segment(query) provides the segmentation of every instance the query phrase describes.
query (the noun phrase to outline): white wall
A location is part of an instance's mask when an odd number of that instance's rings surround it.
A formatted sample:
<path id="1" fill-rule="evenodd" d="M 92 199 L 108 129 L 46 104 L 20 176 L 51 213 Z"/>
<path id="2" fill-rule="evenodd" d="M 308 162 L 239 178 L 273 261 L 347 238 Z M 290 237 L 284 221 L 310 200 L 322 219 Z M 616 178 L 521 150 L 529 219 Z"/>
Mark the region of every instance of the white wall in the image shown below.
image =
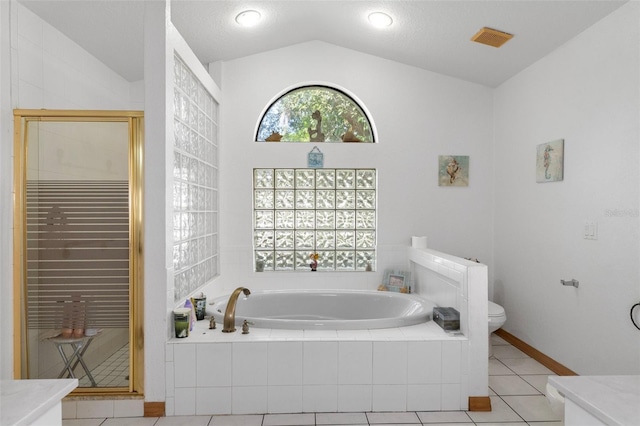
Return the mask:
<path id="1" fill-rule="evenodd" d="M 12 104 L 10 95 L 11 83 L 11 49 L 10 36 L 11 20 L 9 2 L 0 2 L 0 178 L 0 298 L 0 347 L 0 380 L 11 379 L 13 366 L 12 350 L 13 328 L 12 323 L 13 319 L 12 270 L 11 254 L 12 222 L 12 209 L 8 207 L 12 199 L 12 152 L 11 148 L 12 132 Z"/>
<path id="2" fill-rule="evenodd" d="M 12 63 L 14 75 L 12 79 L 12 94 L 16 102 L 14 106 L 18 108 L 79 109 L 129 109 L 129 83 L 56 29 L 42 20 L 22 5 L 12 1 L 11 7 L 12 19 Z"/>
<path id="3" fill-rule="evenodd" d="M 407 266 L 406 251 L 412 235 L 428 235 L 431 248 L 464 257 L 477 257 L 487 264 L 492 264 L 491 206 L 492 202 L 492 92 L 489 88 L 315 41 L 222 63 L 222 84 L 225 104 L 221 111 L 220 185 L 221 277 L 209 288 L 209 294 L 227 291 L 241 284 L 253 289 L 297 287 L 354 288 L 377 288 L 385 266 Z M 378 273 L 320 273 L 311 275 L 304 272 L 254 273 L 252 255 L 252 168 L 257 167 L 306 167 L 307 154 L 315 144 L 253 143 L 257 124 L 264 109 L 288 88 L 309 83 L 322 83 L 342 88 L 359 100 L 368 110 L 377 128 L 379 144 L 317 144 L 324 154 L 326 167 L 374 167 L 378 169 Z M 470 186 L 465 188 L 438 187 L 437 172 L 438 155 L 470 155 Z"/>
<path id="4" fill-rule="evenodd" d="M 165 369 L 166 342 L 173 333 L 171 311 L 175 306 L 174 293 L 173 244 L 173 205 L 172 190 L 173 186 L 174 116 L 174 54 L 178 55 L 217 102 L 221 96 L 220 91 L 177 30 L 170 22 L 170 4 L 166 2 L 148 2 L 145 11 L 145 79 L 144 83 L 145 103 L 145 214 L 144 221 L 145 233 L 144 288 L 145 322 L 144 326 L 145 344 L 145 401 L 165 401 Z"/>
<path id="5" fill-rule="evenodd" d="M 144 341 L 145 353 L 144 376 L 145 401 L 164 401 L 165 395 L 163 366 L 165 355 L 165 344 L 168 332 L 167 309 L 169 298 L 168 289 L 173 286 L 170 252 L 171 248 L 169 231 L 170 205 L 169 189 L 171 184 L 168 171 L 169 158 L 172 158 L 171 147 L 168 139 L 172 132 L 167 128 L 170 105 L 167 100 L 173 98 L 167 92 L 172 89 L 169 62 L 172 54 L 167 41 L 169 29 L 170 8 L 167 2 L 146 2 L 144 27 L 145 39 L 144 59 L 145 75 L 144 87 L 145 97 L 145 127 L 144 172 L 145 187 L 144 216 L 145 253 L 144 258 Z"/>
<path id="6" fill-rule="evenodd" d="M 495 270 L 494 297 L 506 308 L 507 320 L 505 329 L 579 374 L 640 374 L 638 333 L 629 320 L 629 307 L 640 300 L 639 249 L 639 157 L 640 3 L 631 2 L 495 90 L 495 120 L 496 126 L 494 172 L 495 204 Z M 563 182 L 535 183 L 536 145 L 556 139 L 565 139 L 565 175 Z M 598 240 L 583 240 L 584 220 L 598 221 Z M 560 279 L 579 279 L 579 288 L 561 286 Z"/>
<path id="7" fill-rule="evenodd" d="M 2 250 L 0 273 L 0 308 L 2 312 L 0 360 L 2 359 L 0 374 L 3 379 L 12 378 L 13 360 L 13 316 L 12 245 L 12 192 L 13 170 L 11 161 L 13 155 L 12 108 L 31 109 L 131 109 L 131 105 L 140 105 L 139 97 L 143 95 L 139 89 L 134 96 L 130 96 L 130 83 L 118 75 L 57 30 L 15 1 L 8 2 L 2 1 L 0 16 L 1 24 L 1 64 L 2 132 L 0 136 L 0 169 L 2 185 L 0 192 L 0 246 Z"/>

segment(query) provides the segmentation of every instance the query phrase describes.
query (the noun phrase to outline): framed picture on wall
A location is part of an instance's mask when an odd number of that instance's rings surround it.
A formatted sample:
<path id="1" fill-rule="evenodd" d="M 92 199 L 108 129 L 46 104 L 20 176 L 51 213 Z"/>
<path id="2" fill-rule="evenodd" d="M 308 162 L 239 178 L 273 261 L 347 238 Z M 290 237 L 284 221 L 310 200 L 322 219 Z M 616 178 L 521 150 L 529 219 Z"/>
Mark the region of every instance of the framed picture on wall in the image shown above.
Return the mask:
<path id="1" fill-rule="evenodd" d="M 441 155 L 438 158 L 438 186 L 452 186 L 465 187 L 469 185 L 469 156 Z"/>
<path id="2" fill-rule="evenodd" d="M 536 182 L 541 183 L 548 182 L 563 181 L 564 139 L 560 139 L 550 142 L 537 145 L 536 162 Z"/>

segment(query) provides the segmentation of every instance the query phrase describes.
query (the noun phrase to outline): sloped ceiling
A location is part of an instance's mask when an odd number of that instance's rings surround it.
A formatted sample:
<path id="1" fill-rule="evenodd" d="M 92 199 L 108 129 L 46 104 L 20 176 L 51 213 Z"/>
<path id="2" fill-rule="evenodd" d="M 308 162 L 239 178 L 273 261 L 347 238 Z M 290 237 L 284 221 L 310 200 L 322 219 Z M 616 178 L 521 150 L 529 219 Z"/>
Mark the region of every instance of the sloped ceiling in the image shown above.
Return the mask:
<path id="1" fill-rule="evenodd" d="M 196 0 L 174 0 L 171 5 L 172 21 L 199 58 L 203 64 L 224 61 L 312 40 L 318 40 L 469 81 L 493 87 L 497 86 L 557 48 L 624 4 L 626 0 L 565 0 L 505 1 L 418 0 L 376 1 L 256 0 L 252 1 Z M 18 0 L 24 5 L 79 44 L 129 81 L 143 79 L 143 34 L 144 2 L 137 0 L 55 0 Z M 499 49 L 471 42 L 470 38 L 481 28 L 485 26 L 514 34 L 514 38 Z M 235 23 L 234 17 L 245 8 L 259 10 L 264 19 L 254 28 L 242 28 Z M 383 30 L 374 29 L 367 21 L 368 13 L 379 10 L 387 13 L 395 19 L 393 25 Z"/>

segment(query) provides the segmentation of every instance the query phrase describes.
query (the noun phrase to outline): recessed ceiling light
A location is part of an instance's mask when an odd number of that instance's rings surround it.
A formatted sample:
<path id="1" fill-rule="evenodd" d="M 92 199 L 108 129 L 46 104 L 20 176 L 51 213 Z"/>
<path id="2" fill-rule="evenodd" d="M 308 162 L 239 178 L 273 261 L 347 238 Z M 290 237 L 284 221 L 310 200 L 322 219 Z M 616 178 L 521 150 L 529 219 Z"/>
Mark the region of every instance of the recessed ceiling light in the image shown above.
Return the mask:
<path id="1" fill-rule="evenodd" d="M 382 28 L 390 26 L 394 20 L 388 14 L 381 12 L 374 12 L 370 14 L 369 13 L 368 18 L 372 25 L 379 28 Z"/>
<path id="2" fill-rule="evenodd" d="M 238 24 L 245 27 L 250 27 L 255 25 L 261 20 L 261 15 L 258 11 L 254 10 L 247 10 L 238 14 L 235 19 Z"/>

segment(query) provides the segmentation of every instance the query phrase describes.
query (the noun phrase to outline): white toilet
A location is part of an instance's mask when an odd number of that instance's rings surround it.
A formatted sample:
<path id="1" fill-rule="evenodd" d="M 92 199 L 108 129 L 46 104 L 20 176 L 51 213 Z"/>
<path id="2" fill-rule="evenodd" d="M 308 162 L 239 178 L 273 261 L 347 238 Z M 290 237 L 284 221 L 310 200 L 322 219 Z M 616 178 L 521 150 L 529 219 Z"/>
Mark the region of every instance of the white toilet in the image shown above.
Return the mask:
<path id="1" fill-rule="evenodd" d="M 550 407 L 552 412 L 564 420 L 564 413 L 565 399 L 559 392 L 555 387 L 548 383 L 547 382 L 546 389 L 546 396 Z"/>
<path id="2" fill-rule="evenodd" d="M 488 301 L 488 321 L 489 349 L 489 357 L 492 356 L 491 334 L 500 328 L 505 324 L 506 320 L 506 316 L 505 311 L 503 307 L 491 301 Z"/>

